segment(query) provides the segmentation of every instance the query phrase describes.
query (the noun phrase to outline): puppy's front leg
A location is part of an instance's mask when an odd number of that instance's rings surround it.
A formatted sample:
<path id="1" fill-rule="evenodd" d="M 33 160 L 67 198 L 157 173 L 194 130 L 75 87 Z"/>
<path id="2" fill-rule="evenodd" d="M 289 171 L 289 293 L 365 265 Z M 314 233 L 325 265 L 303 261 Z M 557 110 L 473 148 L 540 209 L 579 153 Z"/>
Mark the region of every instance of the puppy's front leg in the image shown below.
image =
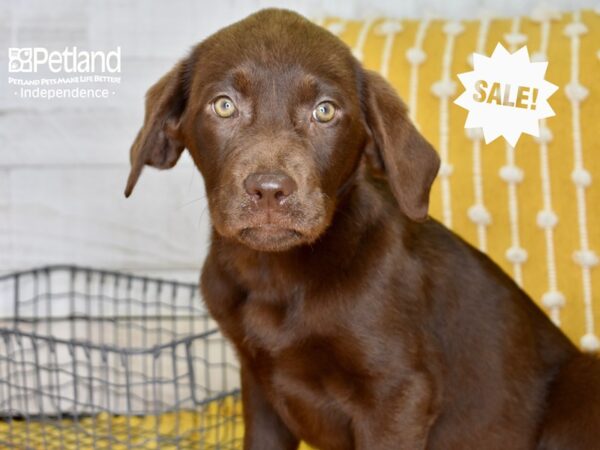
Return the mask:
<path id="1" fill-rule="evenodd" d="M 241 376 L 242 380 L 242 392 L 244 423 L 245 428 L 244 443 L 244 450 L 294 450 L 298 448 L 299 440 L 294 437 L 265 397 L 262 388 L 256 381 L 250 370 L 247 369 L 242 366 Z"/>
<path id="2" fill-rule="evenodd" d="M 437 415 L 437 401 L 432 381 L 426 374 L 417 373 L 412 375 L 397 388 L 380 398 L 374 411 L 367 409 L 362 411 L 360 419 L 355 421 L 355 436 L 356 450 L 421 450 L 426 449 L 429 431 Z"/>

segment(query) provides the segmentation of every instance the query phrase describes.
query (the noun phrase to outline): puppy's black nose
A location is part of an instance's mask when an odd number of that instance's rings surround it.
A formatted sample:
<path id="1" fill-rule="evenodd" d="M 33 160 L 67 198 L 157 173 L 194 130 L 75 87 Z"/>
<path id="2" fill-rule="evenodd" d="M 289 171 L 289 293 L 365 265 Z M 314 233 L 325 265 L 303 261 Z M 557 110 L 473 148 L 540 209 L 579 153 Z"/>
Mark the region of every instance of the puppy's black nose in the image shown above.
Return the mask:
<path id="1" fill-rule="evenodd" d="M 257 201 L 258 206 L 262 208 L 273 207 L 280 205 L 287 197 L 297 190 L 297 184 L 291 177 L 283 173 L 253 173 L 248 176 L 243 183 L 246 192 Z"/>

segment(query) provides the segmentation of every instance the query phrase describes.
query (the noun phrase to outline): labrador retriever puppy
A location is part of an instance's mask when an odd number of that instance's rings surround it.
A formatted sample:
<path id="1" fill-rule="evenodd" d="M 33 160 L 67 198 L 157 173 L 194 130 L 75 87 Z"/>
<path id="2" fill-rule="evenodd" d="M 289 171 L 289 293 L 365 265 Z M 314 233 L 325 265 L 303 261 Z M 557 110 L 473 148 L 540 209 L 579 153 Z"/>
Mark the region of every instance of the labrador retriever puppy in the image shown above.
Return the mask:
<path id="1" fill-rule="evenodd" d="M 210 250 L 201 275 L 201 291 L 208 308 L 238 352 L 241 368 L 246 450 L 295 449 L 301 439 L 322 450 L 451 450 L 538 449 L 551 450 L 600 449 L 600 365 L 597 359 L 583 355 L 512 280 L 487 257 L 427 215 L 429 190 L 440 165 L 436 152 L 408 120 L 406 109 L 392 88 L 381 76 L 363 68 L 340 39 L 293 12 L 272 9 L 261 11 L 214 34 L 199 45 L 148 91 L 144 123 L 131 149 L 131 171 L 125 193 L 129 197 L 145 164 L 164 170 L 173 166 L 186 148 L 204 178 L 213 231 Z"/>

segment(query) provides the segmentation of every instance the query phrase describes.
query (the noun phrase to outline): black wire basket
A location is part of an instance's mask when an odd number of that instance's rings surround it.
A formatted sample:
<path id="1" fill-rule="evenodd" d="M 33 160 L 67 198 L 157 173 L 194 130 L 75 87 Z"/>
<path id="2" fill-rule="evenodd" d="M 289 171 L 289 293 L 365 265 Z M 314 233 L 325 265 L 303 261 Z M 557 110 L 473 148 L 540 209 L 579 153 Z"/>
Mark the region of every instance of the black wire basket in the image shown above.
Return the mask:
<path id="1" fill-rule="evenodd" d="M 29 449 L 240 449 L 243 434 L 239 393 L 239 369 L 234 353 L 208 315 L 199 296 L 197 285 L 71 266 L 54 266 L 0 276 L 0 448 Z"/>

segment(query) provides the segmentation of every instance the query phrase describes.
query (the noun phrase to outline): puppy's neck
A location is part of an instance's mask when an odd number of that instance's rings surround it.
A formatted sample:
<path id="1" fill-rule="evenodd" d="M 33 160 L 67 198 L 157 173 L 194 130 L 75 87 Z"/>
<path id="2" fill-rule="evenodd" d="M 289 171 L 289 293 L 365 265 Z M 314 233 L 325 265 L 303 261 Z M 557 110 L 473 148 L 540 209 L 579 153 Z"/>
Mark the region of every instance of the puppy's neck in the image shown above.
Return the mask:
<path id="1" fill-rule="evenodd" d="M 397 211 L 397 207 L 389 197 L 368 182 L 360 182 L 351 186 L 339 201 L 331 223 L 324 233 L 312 244 L 295 247 L 281 252 L 263 252 L 252 249 L 232 239 L 221 237 L 213 228 L 213 238 L 210 258 L 216 258 L 219 265 L 246 290 L 268 290 L 276 292 L 280 289 L 289 291 L 291 286 L 296 286 L 301 289 L 308 284 L 314 285 L 316 280 L 326 283 L 332 283 L 349 271 L 350 266 L 366 259 L 371 259 L 371 254 L 389 243 L 391 233 L 396 233 L 399 240 L 401 233 L 389 226 L 390 220 L 401 225 L 406 219 L 397 220 L 401 216 Z"/>

